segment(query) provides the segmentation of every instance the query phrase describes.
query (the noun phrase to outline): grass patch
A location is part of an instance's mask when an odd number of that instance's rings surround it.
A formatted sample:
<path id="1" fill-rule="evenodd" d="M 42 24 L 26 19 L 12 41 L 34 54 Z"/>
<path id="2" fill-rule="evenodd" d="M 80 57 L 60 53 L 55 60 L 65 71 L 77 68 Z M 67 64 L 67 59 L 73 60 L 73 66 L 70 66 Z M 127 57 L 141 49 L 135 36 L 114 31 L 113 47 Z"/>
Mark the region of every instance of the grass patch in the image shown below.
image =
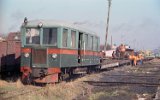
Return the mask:
<path id="1" fill-rule="evenodd" d="M 66 83 L 66 82 L 59 83 L 55 85 L 56 84 L 51 84 L 47 85 L 38 91 L 33 91 L 39 88 L 41 87 L 39 87 L 30 85 L 26 85 L 24 86 L 19 80 L 16 82 L 1 82 L 0 87 L 0 92 L 4 94 L 0 94 L 0 100 L 2 100 L 9 97 L 12 97 L 11 99 L 12 100 L 71 100 L 75 98 L 88 90 L 87 85 L 84 83 L 79 81 L 69 82 Z M 23 92 L 27 92 L 26 94 L 23 94 Z M 26 91 L 29 91 L 29 94 L 28 92 Z M 22 92 L 22 96 L 21 94 Z M 15 96 L 13 97 L 11 96 Z M 21 92 L 18 92 L 19 91 Z"/>
<path id="2" fill-rule="evenodd" d="M 89 96 L 89 100 L 97 100 L 101 98 L 104 98 L 116 96 L 120 95 L 116 92 L 98 92 Z"/>
<path id="3" fill-rule="evenodd" d="M 0 92 L 7 91 L 13 91 L 17 89 L 17 87 L 10 85 L 6 86 L 0 87 Z"/>

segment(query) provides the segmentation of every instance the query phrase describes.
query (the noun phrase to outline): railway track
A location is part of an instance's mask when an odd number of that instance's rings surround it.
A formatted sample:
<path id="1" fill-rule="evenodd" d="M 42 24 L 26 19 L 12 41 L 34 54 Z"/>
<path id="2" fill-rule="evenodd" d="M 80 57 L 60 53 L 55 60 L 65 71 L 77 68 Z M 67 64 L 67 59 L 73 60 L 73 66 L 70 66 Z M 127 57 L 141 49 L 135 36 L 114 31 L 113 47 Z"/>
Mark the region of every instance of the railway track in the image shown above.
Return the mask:
<path id="1" fill-rule="evenodd" d="M 135 82 L 123 81 L 85 81 L 83 82 L 87 83 L 91 85 L 98 86 L 103 86 L 118 85 L 136 85 L 151 86 L 160 86 L 159 79 L 160 81 L 160 75 L 156 73 L 160 72 L 159 68 L 158 70 L 155 71 L 151 70 L 153 71 L 148 71 L 153 73 L 154 72 L 154 74 L 150 74 L 144 75 L 146 74 L 138 74 L 140 75 L 135 74 L 137 75 L 133 74 L 128 75 L 126 74 L 118 74 L 120 75 L 116 74 L 114 75 L 113 73 L 112 75 L 105 73 L 103 73 L 103 75 L 111 78 L 118 78 L 116 77 L 120 78 L 127 79 L 132 79 L 141 80 L 141 79 L 145 80 L 150 79 L 154 79 L 158 81 L 159 82 L 137 82 L 133 81 Z M 154 68 L 153 66 L 152 68 Z"/>
<path id="2" fill-rule="evenodd" d="M 92 86 L 93 87 L 92 91 L 93 93 L 91 94 L 95 95 L 100 93 L 104 93 L 104 95 L 102 95 L 102 99 L 104 97 L 108 99 L 122 98 L 123 96 L 123 99 L 122 100 L 126 99 L 127 100 L 134 98 L 136 99 L 141 98 L 145 99 L 146 100 L 153 100 L 153 97 L 154 99 L 157 93 L 158 95 L 157 90 L 159 86 L 160 88 L 160 62 L 159 62 L 160 60 L 152 60 L 154 61 L 145 62 L 144 65 L 138 66 L 129 67 L 123 68 L 119 68 L 116 70 L 112 69 L 114 70 L 110 72 L 103 72 L 97 75 L 96 74 L 96 79 L 91 79 L 82 81 Z M 114 95 L 112 96 L 113 93 L 119 94 L 115 96 Z M 105 95 L 108 93 L 109 93 L 109 95 Z M 158 100 L 160 99 L 155 99 Z M 138 93 L 138 97 L 137 95 Z"/>
<path id="3" fill-rule="evenodd" d="M 160 86 L 160 83 L 156 83 L 152 82 L 154 83 L 148 82 L 135 82 L 121 81 L 112 81 L 114 82 L 110 81 L 84 81 L 84 82 L 94 86 L 105 86 L 118 85 L 116 86 L 121 85 L 137 85 L 148 86 L 152 86 L 150 87 L 157 86 L 155 87 Z"/>
<path id="4" fill-rule="evenodd" d="M 131 78 L 153 78 L 160 79 L 160 75 L 155 74 L 147 75 L 124 75 L 126 74 L 122 75 L 115 75 L 103 74 L 109 77 L 118 77 Z"/>
<path id="5" fill-rule="evenodd" d="M 127 59 L 123 60 L 113 60 L 113 63 L 111 59 L 108 59 L 108 62 L 107 60 L 102 63 L 103 68 L 102 66 L 101 69 L 101 70 L 94 72 L 91 73 L 102 73 L 108 71 L 114 70 L 116 68 L 122 67 L 126 65 L 126 66 L 130 65 L 130 60 L 125 60 Z M 151 75 L 126 75 L 127 76 L 126 77 L 131 78 L 138 77 L 145 77 L 143 78 L 147 77 L 150 78 L 148 77 L 158 79 L 159 76 L 157 74 L 153 74 Z M 68 78 L 65 80 L 63 81 L 68 81 L 66 82 L 72 81 L 78 78 L 85 76 L 87 74 L 84 74 L 80 75 L 75 75 L 70 78 Z M 114 77 L 114 75 L 105 74 L 107 76 Z M 116 76 L 120 76 L 125 77 L 125 76 L 125 75 L 115 75 Z M 147 60 L 149 59 L 145 60 L 145 62 L 152 60 L 152 59 Z M 156 72 L 160 71 L 160 70 L 156 70 L 158 71 L 150 71 L 152 72 Z M 147 68 L 152 68 L 154 67 L 150 67 L 150 66 Z M 133 67 L 135 67 L 134 65 Z M 141 68 L 143 68 L 142 66 Z M 145 66 L 144 68 L 146 68 Z"/>
<path id="6" fill-rule="evenodd" d="M 103 86 L 118 85 L 136 85 L 151 86 L 157 86 L 155 87 L 160 86 L 159 79 L 160 81 L 160 75 L 158 74 L 143 75 L 133 75 L 135 74 L 131 75 L 124 75 L 126 74 L 122 75 L 124 74 L 117 75 L 119 74 L 114 75 L 112 74 L 113 75 L 107 74 L 103 74 L 106 76 L 112 78 L 118 78 L 116 77 L 126 79 L 132 79 L 141 80 L 141 79 L 145 80 L 149 79 L 153 78 L 151 79 L 155 79 L 159 82 L 137 82 L 133 81 L 135 82 L 123 81 L 85 81 L 83 82 L 87 83 L 91 85 L 98 86 Z M 156 70 L 158 71 L 149 71 L 152 72 L 160 72 L 160 70 Z"/>

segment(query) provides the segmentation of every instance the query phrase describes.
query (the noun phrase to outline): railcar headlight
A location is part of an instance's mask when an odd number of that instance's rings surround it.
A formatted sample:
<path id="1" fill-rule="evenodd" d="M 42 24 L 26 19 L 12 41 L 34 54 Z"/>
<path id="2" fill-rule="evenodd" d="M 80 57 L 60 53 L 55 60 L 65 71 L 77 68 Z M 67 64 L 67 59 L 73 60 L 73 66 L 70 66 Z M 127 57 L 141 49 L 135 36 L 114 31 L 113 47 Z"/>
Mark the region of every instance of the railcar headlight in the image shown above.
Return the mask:
<path id="1" fill-rule="evenodd" d="M 40 22 L 38 25 L 38 26 L 40 29 L 43 25 L 44 24 Z"/>
<path id="2" fill-rule="evenodd" d="M 35 65 L 31 67 L 37 67 Z"/>
<path id="3" fill-rule="evenodd" d="M 52 54 L 52 58 L 55 58 L 53 59 L 57 58 L 57 54 Z"/>
<path id="4" fill-rule="evenodd" d="M 29 57 L 29 53 L 25 53 L 24 55 L 26 58 Z"/>

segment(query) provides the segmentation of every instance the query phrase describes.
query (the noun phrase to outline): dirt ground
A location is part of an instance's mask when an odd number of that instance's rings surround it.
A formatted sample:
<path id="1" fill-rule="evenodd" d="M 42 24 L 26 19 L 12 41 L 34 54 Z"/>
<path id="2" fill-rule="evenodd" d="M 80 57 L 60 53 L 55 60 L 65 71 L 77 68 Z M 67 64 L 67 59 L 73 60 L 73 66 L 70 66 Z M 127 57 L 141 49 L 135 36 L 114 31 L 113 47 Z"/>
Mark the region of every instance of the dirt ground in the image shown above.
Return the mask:
<path id="1" fill-rule="evenodd" d="M 155 59 L 142 64 L 144 65 L 132 66 L 126 66 L 114 68 L 113 70 L 103 71 L 103 72 L 87 75 L 84 76 L 79 78 L 74 79 L 68 82 L 63 82 L 56 84 L 49 84 L 45 86 L 24 85 L 18 80 L 15 82 L 10 81 L 0 80 L 0 100 L 153 100 L 155 97 L 159 84 L 160 72 L 159 74 L 160 68 L 160 61 L 159 59 Z"/>

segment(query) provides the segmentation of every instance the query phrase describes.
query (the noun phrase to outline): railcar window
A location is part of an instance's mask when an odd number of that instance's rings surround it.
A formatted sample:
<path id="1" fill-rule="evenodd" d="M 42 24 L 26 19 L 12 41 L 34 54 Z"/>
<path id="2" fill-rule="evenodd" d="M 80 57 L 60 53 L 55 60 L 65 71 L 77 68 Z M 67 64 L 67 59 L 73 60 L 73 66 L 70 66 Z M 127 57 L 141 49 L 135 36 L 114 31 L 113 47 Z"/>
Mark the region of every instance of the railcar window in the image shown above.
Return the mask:
<path id="1" fill-rule="evenodd" d="M 93 49 L 93 36 L 90 36 L 89 39 L 89 46 L 88 44 L 89 50 L 91 50 Z"/>
<path id="2" fill-rule="evenodd" d="M 43 31 L 43 44 L 49 44 L 55 46 L 57 46 L 57 28 L 44 28 Z"/>
<path id="3" fill-rule="evenodd" d="M 94 50 L 97 51 L 98 51 L 98 39 L 99 38 L 95 37 L 94 44 Z"/>
<path id="4" fill-rule="evenodd" d="M 68 29 L 63 29 L 63 41 L 62 39 L 63 42 L 62 43 L 63 47 L 67 47 L 68 34 Z"/>
<path id="5" fill-rule="evenodd" d="M 96 44 L 96 51 L 98 51 L 98 37 L 96 37 L 96 41 L 97 39 Z"/>
<path id="6" fill-rule="evenodd" d="M 99 42 L 100 40 L 97 36 L 97 51 L 100 51 L 100 47 Z"/>
<path id="7" fill-rule="evenodd" d="M 34 28 L 27 28 L 26 31 L 26 44 L 40 44 L 40 34 L 38 29 Z"/>
<path id="8" fill-rule="evenodd" d="M 93 50 L 93 36 L 91 36 L 91 50 Z"/>
<path id="9" fill-rule="evenodd" d="M 91 50 L 91 36 L 89 36 L 88 39 L 89 40 L 88 42 L 89 46 L 88 44 L 88 49 Z"/>
<path id="10" fill-rule="evenodd" d="M 72 37 L 71 42 L 71 47 L 74 48 L 76 47 L 76 31 L 72 31 L 71 29 L 71 39 Z"/>
<path id="11" fill-rule="evenodd" d="M 88 49 L 88 34 L 85 34 L 84 40 L 85 42 L 85 49 Z"/>

